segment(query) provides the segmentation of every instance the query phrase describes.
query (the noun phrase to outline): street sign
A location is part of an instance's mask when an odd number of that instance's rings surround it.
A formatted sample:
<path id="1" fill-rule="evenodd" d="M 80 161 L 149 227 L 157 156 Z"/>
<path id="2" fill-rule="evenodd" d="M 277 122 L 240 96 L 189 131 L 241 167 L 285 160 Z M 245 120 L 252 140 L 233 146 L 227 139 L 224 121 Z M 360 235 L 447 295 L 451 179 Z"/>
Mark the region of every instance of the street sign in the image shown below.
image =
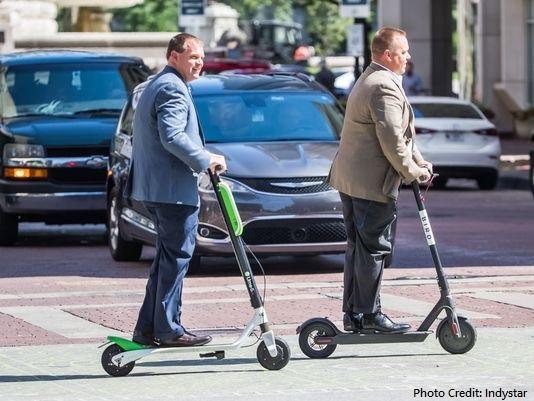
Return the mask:
<path id="1" fill-rule="evenodd" d="M 205 0 L 181 0 L 181 16 L 179 22 L 181 26 L 189 27 L 204 26 L 206 23 L 206 19 L 204 14 L 205 6 Z"/>
<path id="2" fill-rule="evenodd" d="M 347 55 L 357 57 L 364 56 L 364 24 L 355 24 L 347 26 Z"/>
<path id="3" fill-rule="evenodd" d="M 340 7 L 340 16 L 348 18 L 368 18 L 370 15 L 370 0 L 342 0 Z"/>

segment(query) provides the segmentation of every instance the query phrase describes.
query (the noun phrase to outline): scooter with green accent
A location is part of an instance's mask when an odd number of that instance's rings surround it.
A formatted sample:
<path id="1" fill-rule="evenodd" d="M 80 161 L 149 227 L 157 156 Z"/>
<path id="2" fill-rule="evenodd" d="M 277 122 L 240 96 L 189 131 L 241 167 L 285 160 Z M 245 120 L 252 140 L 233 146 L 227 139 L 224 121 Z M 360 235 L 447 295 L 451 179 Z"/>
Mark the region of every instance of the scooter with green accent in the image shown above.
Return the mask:
<path id="1" fill-rule="evenodd" d="M 252 335 L 255 328 L 259 326 L 261 333 L 261 340 L 257 349 L 257 358 L 260 365 L 269 370 L 279 370 L 286 366 L 290 358 L 290 348 L 284 339 L 275 336 L 269 324 L 262 297 L 260 295 L 256 283 L 246 252 L 245 245 L 241 237 L 243 230 L 243 225 L 231 191 L 227 183 L 221 180 L 218 174 L 208 169 L 208 173 L 224 218 L 236 257 L 238 265 L 246 286 L 254 312 L 253 316 L 237 340 L 231 343 L 188 347 L 154 347 L 142 345 L 124 338 L 112 336 L 107 337 L 108 342 L 104 345 L 111 344 L 104 349 L 101 359 L 103 369 L 111 376 L 126 376 L 133 370 L 136 360 L 158 353 L 194 353 L 198 352 L 200 357 L 213 357 L 220 359 L 225 358 L 225 352 L 236 350 L 244 346 L 248 338 Z"/>

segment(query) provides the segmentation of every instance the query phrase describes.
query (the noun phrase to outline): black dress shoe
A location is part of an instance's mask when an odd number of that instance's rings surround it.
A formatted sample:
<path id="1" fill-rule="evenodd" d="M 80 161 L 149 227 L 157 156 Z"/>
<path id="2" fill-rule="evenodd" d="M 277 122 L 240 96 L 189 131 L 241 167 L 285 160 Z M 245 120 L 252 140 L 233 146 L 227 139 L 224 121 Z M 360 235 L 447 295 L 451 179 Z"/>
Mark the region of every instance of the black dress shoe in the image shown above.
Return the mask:
<path id="1" fill-rule="evenodd" d="M 362 324 L 362 314 L 360 314 L 351 312 L 349 313 L 345 313 L 343 318 L 343 322 L 344 330 L 348 332 L 358 332 L 360 331 L 362 327 L 361 322 Z"/>
<path id="2" fill-rule="evenodd" d="M 212 340 L 212 336 L 197 336 L 190 333 L 186 331 L 183 335 L 174 337 L 169 339 L 164 339 L 160 340 L 160 347 L 181 347 L 200 346 L 204 345 L 208 343 Z"/>
<path id="3" fill-rule="evenodd" d="M 395 323 L 384 314 L 379 312 L 372 314 L 364 314 L 362 321 L 362 332 L 371 333 L 379 332 L 380 333 L 403 333 L 409 330 L 411 326 L 408 324 L 401 324 Z"/>
<path id="4" fill-rule="evenodd" d="M 147 335 L 140 332 L 134 331 L 132 338 L 132 341 L 138 344 L 144 345 L 147 346 L 153 346 L 153 347 L 157 346 L 157 344 L 154 340 L 153 336 L 151 335 Z"/>

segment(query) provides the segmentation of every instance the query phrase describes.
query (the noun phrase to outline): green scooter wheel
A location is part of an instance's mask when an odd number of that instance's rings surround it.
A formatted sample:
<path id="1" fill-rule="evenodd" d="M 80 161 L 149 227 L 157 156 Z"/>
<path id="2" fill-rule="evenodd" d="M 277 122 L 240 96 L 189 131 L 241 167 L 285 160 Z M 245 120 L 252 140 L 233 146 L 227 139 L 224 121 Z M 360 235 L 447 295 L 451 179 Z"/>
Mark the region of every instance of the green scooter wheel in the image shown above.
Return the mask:
<path id="1" fill-rule="evenodd" d="M 119 377 L 128 375 L 131 372 L 135 365 L 135 361 L 122 366 L 118 366 L 113 363 L 111 359 L 115 356 L 125 351 L 116 344 L 112 344 L 105 349 L 102 355 L 101 359 L 102 367 L 110 376 Z"/>
<path id="2" fill-rule="evenodd" d="M 291 355 L 289 346 L 286 341 L 279 337 L 275 337 L 275 343 L 277 351 L 277 357 L 272 357 L 269 352 L 263 340 L 260 344 L 257 349 L 257 357 L 258 361 L 265 369 L 272 370 L 279 370 L 286 366 L 289 361 Z"/>

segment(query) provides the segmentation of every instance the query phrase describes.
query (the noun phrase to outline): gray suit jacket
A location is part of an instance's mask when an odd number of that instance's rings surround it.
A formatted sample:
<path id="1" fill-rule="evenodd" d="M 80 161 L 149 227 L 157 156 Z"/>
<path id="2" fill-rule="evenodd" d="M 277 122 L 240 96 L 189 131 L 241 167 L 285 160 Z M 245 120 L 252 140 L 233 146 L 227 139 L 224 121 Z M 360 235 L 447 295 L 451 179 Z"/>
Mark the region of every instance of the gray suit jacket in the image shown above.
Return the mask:
<path id="1" fill-rule="evenodd" d="M 393 73 L 376 64 L 372 63 L 359 78 L 352 90 L 348 100 L 339 149 L 334 159 L 330 173 L 329 182 L 337 190 L 351 196 L 381 202 L 389 202 L 397 199 L 401 178 L 410 183 L 426 171 L 416 164 L 424 159 L 414 145 L 415 133 L 413 122 L 413 113 L 401 87 L 401 83 L 396 81 Z"/>
<path id="2" fill-rule="evenodd" d="M 135 111 L 133 125 L 133 148 L 130 172 L 132 181 L 131 196 L 137 200 L 163 203 L 180 204 L 197 206 L 199 202 L 197 181 L 198 173 L 208 168 L 211 155 L 204 147 L 199 129 L 196 111 L 187 84 L 174 68 L 167 66 L 147 84 L 139 98 Z"/>

